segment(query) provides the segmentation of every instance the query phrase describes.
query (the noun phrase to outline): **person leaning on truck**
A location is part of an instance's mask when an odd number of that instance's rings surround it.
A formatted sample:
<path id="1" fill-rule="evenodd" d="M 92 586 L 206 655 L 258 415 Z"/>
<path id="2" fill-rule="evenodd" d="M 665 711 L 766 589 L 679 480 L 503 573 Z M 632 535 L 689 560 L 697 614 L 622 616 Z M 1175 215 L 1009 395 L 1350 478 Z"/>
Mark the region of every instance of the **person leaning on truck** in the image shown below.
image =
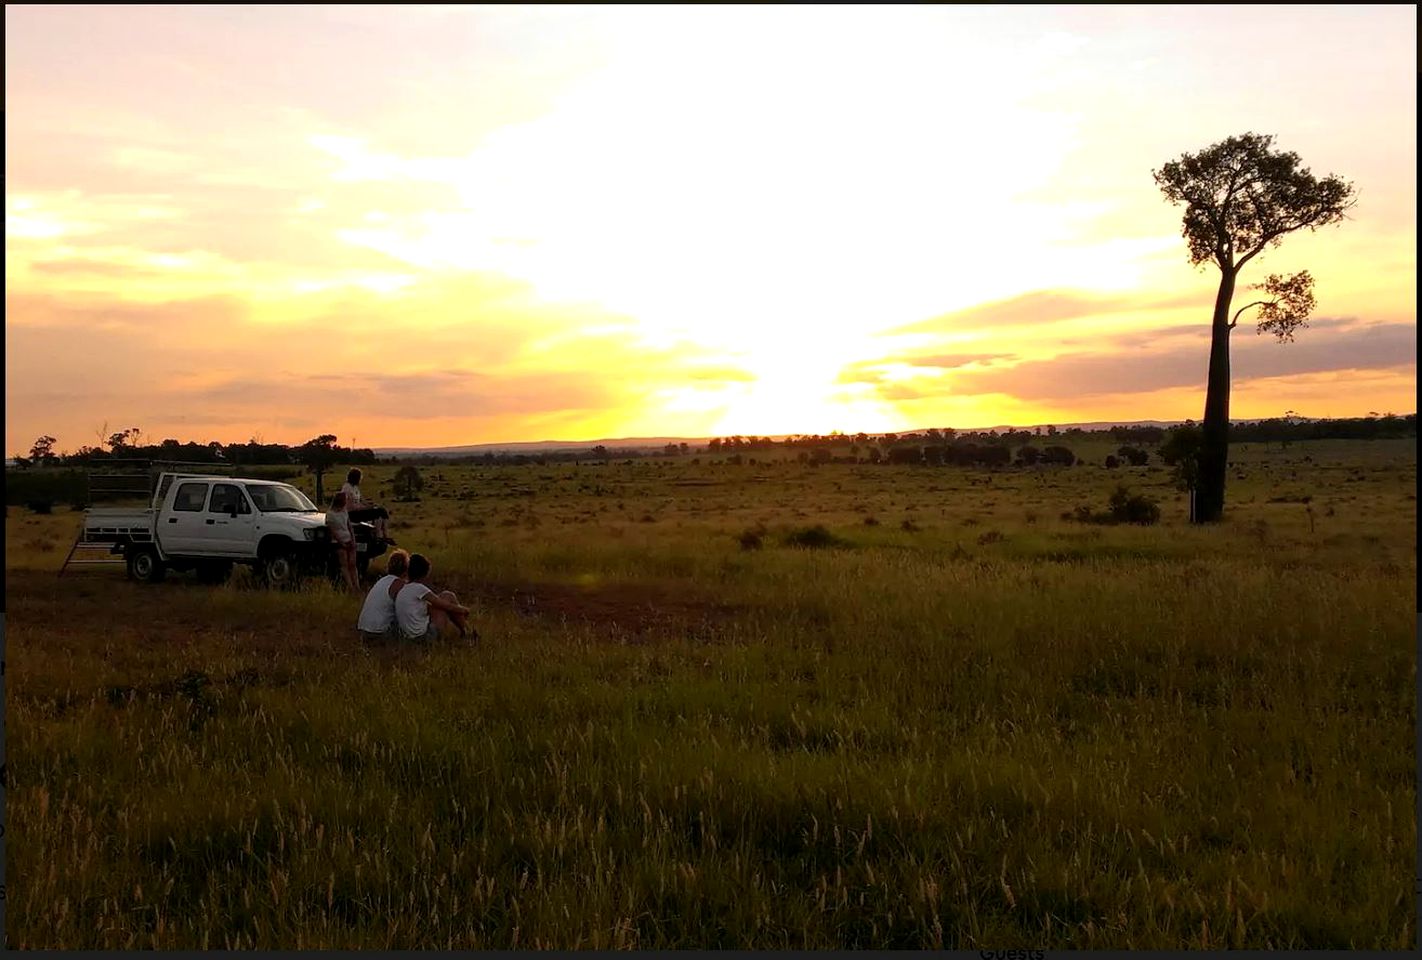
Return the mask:
<path id="1" fill-rule="evenodd" d="M 326 524 L 330 532 L 342 574 L 348 588 L 354 591 L 358 588 L 358 576 L 356 570 L 356 544 L 346 509 L 346 494 L 337 492 L 332 500 L 331 506 L 325 516 Z"/>
<path id="2" fill-rule="evenodd" d="M 373 520 L 377 537 L 389 543 L 395 543 L 387 535 L 386 522 L 390 516 L 384 508 L 366 501 L 362 495 L 358 484 L 363 474 L 359 469 L 353 468 L 349 472 L 340 492 L 346 494 L 348 516 L 353 521 Z"/>
<path id="3" fill-rule="evenodd" d="M 409 556 L 404 550 L 396 550 L 387 558 L 386 573 L 370 590 L 365 600 L 358 619 L 358 631 L 363 640 L 373 643 L 398 640 L 400 636 L 395 609 L 395 595 L 408 582 L 407 575 Z"/>
<path id="4" fill-rule="evenodd" d="M 478 636 L 467 626 L 467 618 L 471 611 L 460 604 L 452 591 L 436 592 L 425 582 L 431 571 L 431 562 L 424 556 L 418 553 L 411 556 L 408 568 L 408 581 L 395 594 L 396 618 L 401 635 L 408 640 L 424 643 L 435 642 L 448 627 L 456 630 L 460 636 L 475 640 Z"/>

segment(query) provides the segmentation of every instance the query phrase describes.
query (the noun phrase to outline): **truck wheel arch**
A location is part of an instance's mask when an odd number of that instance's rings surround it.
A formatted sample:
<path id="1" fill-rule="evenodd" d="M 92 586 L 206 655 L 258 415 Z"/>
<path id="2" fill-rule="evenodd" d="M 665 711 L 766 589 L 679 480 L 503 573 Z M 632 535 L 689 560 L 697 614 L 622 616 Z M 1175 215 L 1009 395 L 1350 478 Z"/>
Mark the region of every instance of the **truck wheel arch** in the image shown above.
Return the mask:
<path id="1" fill-rule="evenodd" d="M 297 547 L 297 543 L 285 535 L 277 534 L 268 534 L 259 541 L 257 553 L 259 559 L 264 560 L 274 555 L 287 554 L 295 554 Z"/>

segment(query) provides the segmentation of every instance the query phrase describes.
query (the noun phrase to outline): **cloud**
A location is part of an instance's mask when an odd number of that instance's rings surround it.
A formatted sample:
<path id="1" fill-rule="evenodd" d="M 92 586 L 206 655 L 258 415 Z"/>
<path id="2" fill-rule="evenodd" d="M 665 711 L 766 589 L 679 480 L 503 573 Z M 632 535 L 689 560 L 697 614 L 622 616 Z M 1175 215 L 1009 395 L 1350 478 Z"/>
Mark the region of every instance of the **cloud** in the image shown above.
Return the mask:
<path id="1" fill-rule="evenodd" d="M 120 278 L 158 275 L 158 270 L 114 261 L 109 261 L 87 258 L 68 258 L 70 259 L 36 261 L 30 265 L 30 269 L 40 273 L 52 275 L 75 275 Z"/>
<path id="2" fill-rule="evenodd" d="M 1016 354 L 1008 353 L 992 353 L 988 354 L 954 354 L 919 356 L 908 356 L 897 361 L 915 366 L 952 369 L 975 364 L 983 366 L 991 366 L 1000 360 L 1016 358 Z"/>
<path id="3" fill-rule="evenodd" d="M 735 367 L 723 366 L 706 366 L 692 365 L 684 368 L 682 375 L 694 381 L 729 382 L 752 382 L 757 379 L 755 375 L 749 371 Z"/>
<path id="4" fill-rule="evenodd" d="M 15 450 L 32 435 L 50 433 L 71 449 L 92 440 L 93 429 L 104 418 L 138 424 L 151 434 L 188 436 L 198 428 L 205 438 L 244 439 L 252 429 L 284 442 L 299 442 L 310 426 L 385 444 L 438 443 L 445 438 L 510 438 L 535 429 L 586 431 L 620 411 L 661 408 L 649 400 L 660 391 L 753 378 L 730 363 L 709 363 L 682 345 L 646 346 L 629 320 L 585 305 L 543 302 L 527 285 L 498 275 L 464 274 L 421 285 L 409 296 L 378 297 L 356 291 L 294 298 L 279 320 L 237 297 L 208 297 L 145 303 L 98 295 L 11 293 L 7 296 L 7 436 Z"/>
<path id="5" fill-rule="evenodd" d="M 1069 354 L 1051 359 L 1029 361 L 1007 368 L 965 372 L 955 376 L 937 392 L 959 394 L 999 393 L 1030 401 L 1056 401 L 1096 396 L 1147 393 L 1168 388 L 1204 385 L 1208 358 L 1208 329 L 1199 332 L 1198 341 L 1153 351 L 1125 350 Z M 1322 336 L 1312 337 L 1305 330 L 1295 343 L 1281 345 L 1268 338 L 1237 331 L 1230 351 L 1234 383 L 1264 378 L 1343 370 L 1366 370 L 1416 366 L 1416 325 L 1401 323 L 1336 325 L 1326 320 L 1320 322 Z"/>
<path id="6" fill-rule="evenodd" d="M 889 371 L 896 366 L 907 366 L 942 371 L 977 365 L 987 367 L 1004 360 L 1016 359 L 1017 355 L 1012 353 L 908 354 L 894 355 L 848 365 L 841 370 L 836 380 L 839 384 L 884 383 L 889 377 Z"/>
<path id="7" fill-rule="evenodd" d="M 1151 312 L 1197 305 L 1196 298 L 1183 296 L 1145 301 L 1138 297 L 1106 296 L 1071 290 L 1040 290 L 1010 298 L 991 302 L 937 316 L 895 328 L 889 334 L 943 333 L 988 330 L 1002 327 L 1047 324 L 1088 317 L 1128 312 Z"/>
<path id="8" fill-rule="evenodd" d="M 493 375 L 463 370 L 437 370 L 409 373 L 392 373 L 369 369 L 338 374 L 231 376 L 202 387 L 185 389 L 182 394 L 204 411 L 249 405 L 254 397 L 270 398 L 288 408 L 330 411 L 328 419 L 350 420 L 377 416 L 405 420 L 464 419 L 558 411 L 578 411 L 598 408 L 616 400 L 616 389 L 592 373 L 576 372 Z"/>
<path id="9" fill-rule="evenodd" d="M 215 296 L 155 303 L 132 302 L 101 295 L 75 295 L 60 297 L 45 294 L 11 293 L 6 296 L 6 329 L 21 328 L 49 329 L 68 336 L 84 336 L 94 332 L 121 329 L 127 332 L 146 331 L 151 335 L 164 334 L 196 327 L 221 327 L 245 320 L 248 314 L 247 303 L 235 297 Z M 144 349 L 144 343 L 135 340 L 134 347 Z"/>

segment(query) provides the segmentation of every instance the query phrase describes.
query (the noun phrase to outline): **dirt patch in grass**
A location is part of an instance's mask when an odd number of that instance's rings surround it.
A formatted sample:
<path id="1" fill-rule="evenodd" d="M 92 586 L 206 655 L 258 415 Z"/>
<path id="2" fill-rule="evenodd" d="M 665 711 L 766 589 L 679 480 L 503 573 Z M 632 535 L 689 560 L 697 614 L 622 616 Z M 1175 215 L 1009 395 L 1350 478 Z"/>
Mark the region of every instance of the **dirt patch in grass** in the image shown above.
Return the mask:
<path id="1" fill-rule="evenodd" d="M 656 637 L 689 637 L 709 641 L 720 637 L 726 623 L 744 609 L 688 591 L 684 584 L 609 582 L 584 585 L 552 582 L 506 581 L 468 584 L 467 591 L 486 605 L 508 605 L 522 616 L 590 626 L 603 633 L 642 643 Z"/>

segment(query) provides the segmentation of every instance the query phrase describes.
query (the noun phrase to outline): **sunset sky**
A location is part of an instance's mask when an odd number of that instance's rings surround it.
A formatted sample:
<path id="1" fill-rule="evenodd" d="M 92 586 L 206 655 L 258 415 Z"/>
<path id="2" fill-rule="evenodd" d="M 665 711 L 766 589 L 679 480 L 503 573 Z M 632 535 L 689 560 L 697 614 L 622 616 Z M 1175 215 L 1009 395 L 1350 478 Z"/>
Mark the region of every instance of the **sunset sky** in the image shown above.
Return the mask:
<path id="1" fill-rule="evenodd" d="M 1153 184 L 1151 169 L 1235 133 L 1271 133 L 1316 173 L 1352 179 L 1359 201 L 1343 225 L 1293 236 L 1245 270 L 1242 283 L 1307 267 L 1317 279 L 1315 321 L 1292 345 L 1236 331 L 1234 416 L 1345 416 L 1416 410 L 1416 16 L 1415 7 L 249 7 L 34 7 L 6 6 L 6 453 L 24 452 L 44 432 L 64 451 L 95 443 L 101 428 L 141 427 L 145 438 L 298 443 L 327 431 L 360 446 L 433 446 L 525 440 L 795 433 L 1200 417 L 1216 269 L 1189 267 L 1180 216 Z"/>

